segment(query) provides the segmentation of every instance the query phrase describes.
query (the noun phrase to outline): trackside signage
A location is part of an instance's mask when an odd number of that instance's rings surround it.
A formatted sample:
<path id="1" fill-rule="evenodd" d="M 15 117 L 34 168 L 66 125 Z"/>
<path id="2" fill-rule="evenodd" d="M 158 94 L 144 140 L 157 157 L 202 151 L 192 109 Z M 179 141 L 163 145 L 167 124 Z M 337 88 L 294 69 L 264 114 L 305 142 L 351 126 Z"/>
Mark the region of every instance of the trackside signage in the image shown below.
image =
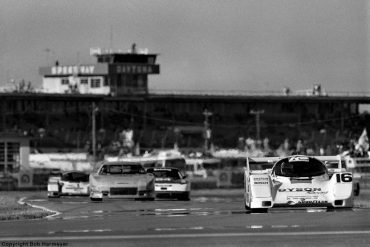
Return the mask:
<path id="1" fill-rule="evenodd" d="M 108 65 L 106 64 L 90 64 L 84 65 L 80 64 L 82 65 L 62 65 L 47 67 L 41 67 L 39 70 L 40 75 L 42 75 L 48 77 L 70 76 L 73 75 L 107 75 L 108 73 Z"/>
<path id="2" fill-rule="evenodd" d="M 122 64 L 120 65 L 115 65 L 115 70 L 114 72 L 118 74 L 158 74 L 159 72 L 159 67 L 158 65 L 154 65 L 134 64 Z"/>
<path id="3" fill-rule="evenodd" d="M 54 75 L 58 75 L 77 74 L 94 74 L 95 70 L 95 66 L 93 65 L 81 65 L 79 66 L 55 66 L 51 67 L 51 74 Z"/>

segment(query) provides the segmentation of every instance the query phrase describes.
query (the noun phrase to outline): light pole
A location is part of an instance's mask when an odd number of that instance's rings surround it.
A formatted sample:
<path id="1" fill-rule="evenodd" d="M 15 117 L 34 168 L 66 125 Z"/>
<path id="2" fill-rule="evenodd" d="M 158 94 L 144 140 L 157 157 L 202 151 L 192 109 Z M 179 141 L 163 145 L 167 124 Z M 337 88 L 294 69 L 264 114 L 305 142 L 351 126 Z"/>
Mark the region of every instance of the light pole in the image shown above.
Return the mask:
<path id="1" fill-rule="evenodd" d="M 204 126 L 204 135 L 205 141 L 204 145 L 205 151 L 206 152 L 208 151 L 209 141 L 209 140 L 211 137 L 211 131 L 209 127 L 209 117 L 212 116 L 212 112 L 209 112 L 206 108 L 203 113 L 204 117 L 205 117 Z"/>
<path id="2" fill-rule="evenodd" d="M 256 116 L 256 135 L 257 141 L 260 140 L 260 115 L 264 113 L 264 110 L 252 110 L 251 109 L 250 114 L 252 114 Z"/>
<path id="3" fill-rule="evenodd" d="M 96 106 L 95 102 L 92 102 L 92 145 L 93 157 L 93 161 L 95 164 L 96 156 L 96 112 L 98 111 L 98 107 Z"/>

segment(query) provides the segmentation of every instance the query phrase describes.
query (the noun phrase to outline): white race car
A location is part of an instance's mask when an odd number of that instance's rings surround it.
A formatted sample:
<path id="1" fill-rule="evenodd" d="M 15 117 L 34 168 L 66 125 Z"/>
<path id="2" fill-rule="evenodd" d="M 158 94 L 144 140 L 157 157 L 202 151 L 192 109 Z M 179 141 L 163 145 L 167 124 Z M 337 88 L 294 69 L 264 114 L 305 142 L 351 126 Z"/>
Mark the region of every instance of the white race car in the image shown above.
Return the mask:
<path id="1" fill-rule="evenodd" d="M 187 178 L 187 176 L 182 173 L 179 169 L 175 168 L 148 168 L 146 172 L 154 174 L 155 178 L 155 189 L 156 195 L 159 199 L 161 197 L 176 198 L 179 200 L 183 200 L 187 201 L 190 200 L 190 186 L 191 188 L 190 182 Z"/>
<path id="2" fill-rule="evenodd" d="M 89 174 L 83 172 L 77 171 L 64 172 L 61 176 L 50 176 L 49 178 L 47 187 L 48 191 L 48 197 L 50 198 L 54 197 L 58 197 L 66 195 L 76 195 L 85 196 L 89 195 Z"/>
<path id="3" fill-rule="evenodd" d="M 244 174 L 245 184 L 244 199 L 245 209 L 252 211 L 266 211 L 270 208 L 275 207 L 316 207 L 339 208 L 353 207 L 353 182 L 352 173 L 346 171 L 344 168 L 340 167 L 329 172 L 323 162 L 317 158 L 300 155 L 296 155 L 283 158 L 248 158 Z"/>

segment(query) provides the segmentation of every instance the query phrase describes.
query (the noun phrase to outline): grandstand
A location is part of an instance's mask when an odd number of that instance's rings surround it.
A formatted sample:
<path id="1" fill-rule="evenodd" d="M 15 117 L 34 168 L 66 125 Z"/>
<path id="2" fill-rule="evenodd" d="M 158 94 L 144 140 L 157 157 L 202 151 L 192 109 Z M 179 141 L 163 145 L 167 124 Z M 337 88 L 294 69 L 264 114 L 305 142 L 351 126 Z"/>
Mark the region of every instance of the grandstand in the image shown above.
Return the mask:
<path id="1" fill-rule="evenodd" d="M 103 148 L 107 149 L 111 147 L 113 141 L 119 141 L 121 131 L 128 128 L 134 129 L 134 140 L 143 149 L 174 147 L 175 141 L 180 148 L 195 149 L 203 147 L 204 137 L 203 133 L 205 118 L 203 114 L 205 109 L 213 113 L 209 118 L 209 126 L 212 131 L 211 142 L 217 147 L 236 147 L 239 137 L 256 137 L 256 117 L 250 111 L 254 109 L 263 109 L 264 113 L 260 115 L 260 126 L 261 138 L 268 137 L 272 146 L 277 147 L 286 138 L 293 140 L 302 139 L 313 145 L 331 145 L 358 137 L 364 127 L 368 127 L 369 117 L 366 113 L 360 115 L 359 108 L 360 104 L 369 104 L 370 99 L 365 96 L 355 96 L 351 95 L 333 96 L 329 92 L 327 96 L 288 95 L 266 95 L 265 93 L 249 95 L 206 94 L 164 93 L 150 93 L 143 95 L 129 95 L 117 97 L 106 95 L 29 93 L 2 93 L 0 98 L 1 110 L 0 131 L 16 131 L 33 137 L 34 147 L 43 150 L 80 150 L 87 149 L 86 142 L 91 141 L 92 109 L 93 102 L 97 107 L 96 120 L 97 142 Z"/>

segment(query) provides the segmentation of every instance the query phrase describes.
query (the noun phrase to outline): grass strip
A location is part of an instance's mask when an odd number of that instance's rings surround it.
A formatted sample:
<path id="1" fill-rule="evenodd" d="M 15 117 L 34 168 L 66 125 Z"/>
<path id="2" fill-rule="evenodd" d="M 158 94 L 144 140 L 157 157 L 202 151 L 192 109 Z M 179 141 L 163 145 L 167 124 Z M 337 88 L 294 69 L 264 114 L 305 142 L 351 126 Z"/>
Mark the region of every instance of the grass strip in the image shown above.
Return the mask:
<path id="1" fill-rule="evenodd" d="M 40 192 L 34 192 L 12 191 L 0 191 L 0 221 L 9 220 L 19 220 L 40 219 L 52 214 L 42 209 L 32 207 L 26 204 L 21 204 L 18 202 L 22 197 L 26 197 L 33 196 Z"/>

